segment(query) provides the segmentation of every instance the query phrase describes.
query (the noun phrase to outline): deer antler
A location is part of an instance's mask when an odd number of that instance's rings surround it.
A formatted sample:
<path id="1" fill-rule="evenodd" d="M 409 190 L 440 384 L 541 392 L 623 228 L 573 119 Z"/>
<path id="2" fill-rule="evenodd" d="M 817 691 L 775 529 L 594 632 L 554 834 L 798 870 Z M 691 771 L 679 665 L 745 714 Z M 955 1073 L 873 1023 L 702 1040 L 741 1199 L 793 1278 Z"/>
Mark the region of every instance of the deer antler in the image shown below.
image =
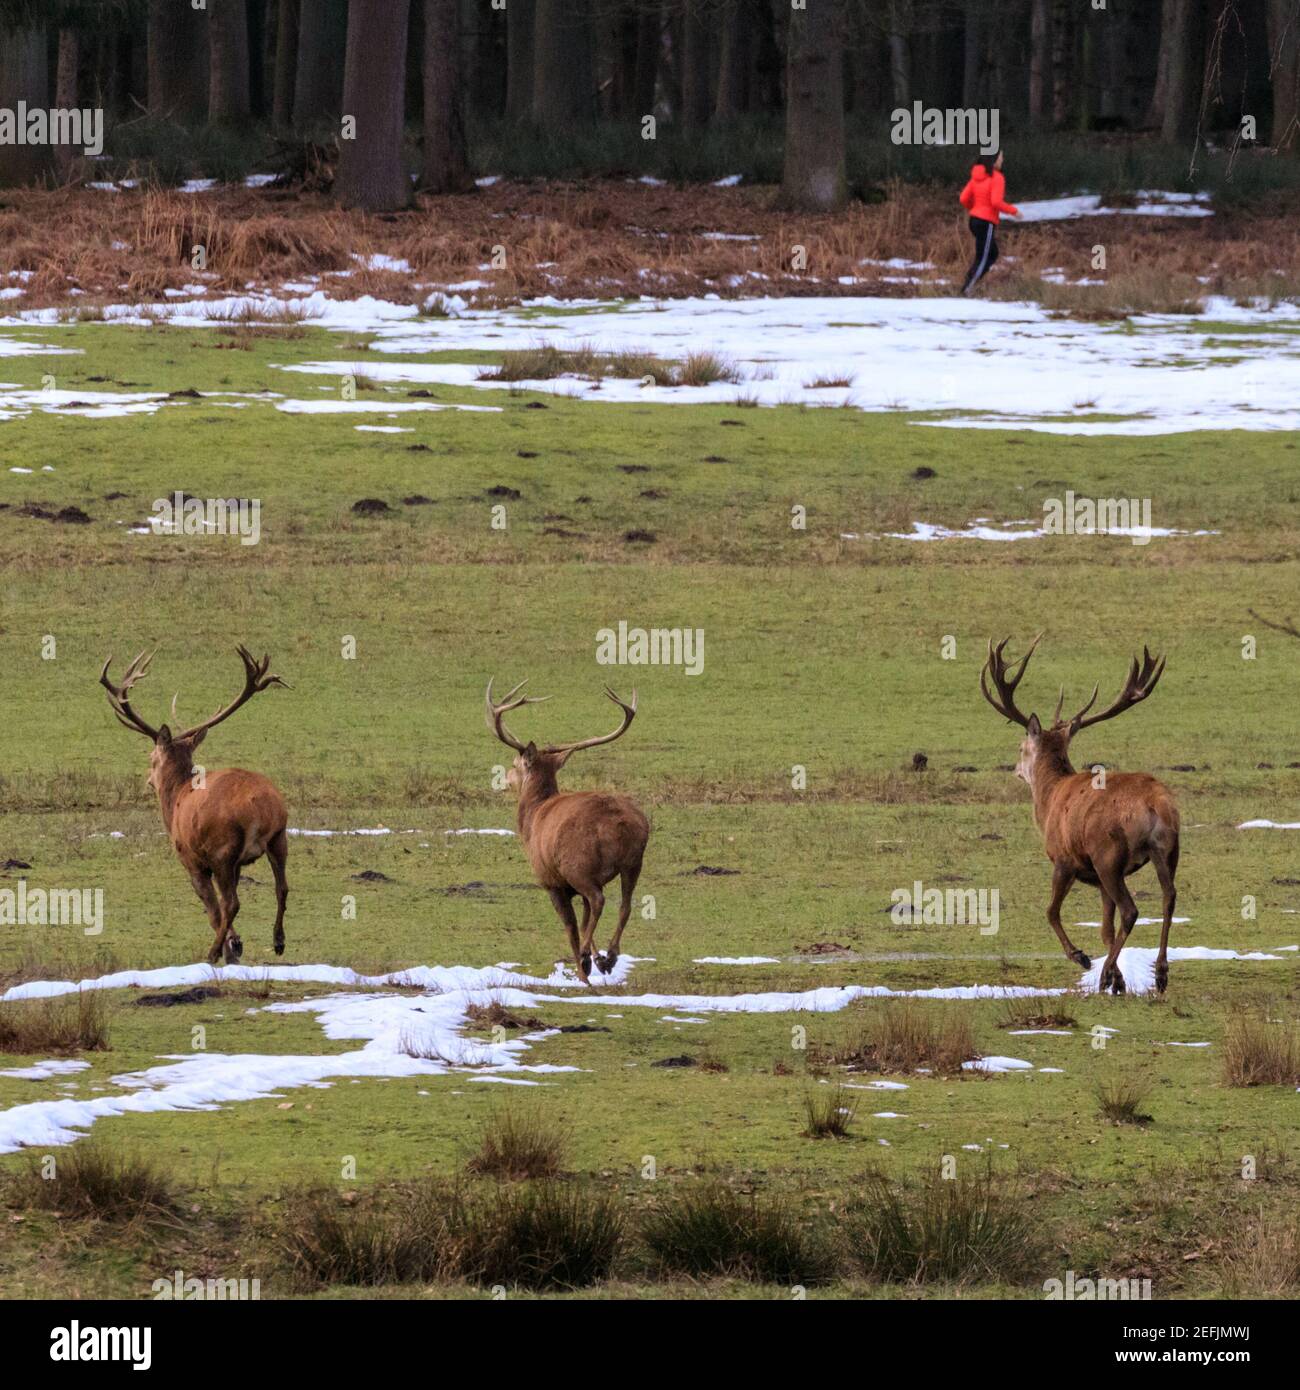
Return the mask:
<path id="1" fill-rule="evenodd" d="M 1081 730 L 1112 718 L 1145 699 L 1153 691 L 1163 672 L 1165 665 L 1165 657 L 1153 658 L 1144 645 L 1141 668 L 1135 655 L 1132 660 L 1127 679 L 1119 694 L 1109 707 L 1088 718 L 1083 718 L 1097 698 L 1097 686 L 1088 702 L 1069 722 L 1072 736 Z M 1058 703 L 1058 724 L 1060 704 Z"/>
<path id="2" fill-rule="evenodd" d="M 108 693 L 112 709 L 119 722 L 126 727 L 156 740 L 159 731 L 146 723 L 131 706 L 128 698 L 132 685 L 146 674 L 154 654 L 142 652 L 128 665 L 120 685 L 114 686 L 107 676 L 112 658 L 111 653 L 105 662 L 99 680 Z"/>
<path id="3" fill-rule="evenodd" d="M 1289 616 L 1284 622 L 1276 622 L 1265 618 L 1251 609 L 1247 609 L 1250 616 L 1266 627 L 1300 639 L 1300 633 Z"/>
<path id="4" fill-rule="evenodd" d="M 527 703 L 539 703 L 551 697 L 518 696 L 518 692 L 527 681 L 521 681 L 498 702 L 492 700 L 492 680 L 489 681 L 485 697 L 485 715 L 487 725 L 500 741 L 520 752 L 525 751 L 525 745 L 505 727 L 502 716 Z M 637 695 L 634 688 L 630 704 L 625 703 L 606 685 L 605 694 L 624 712 L 621 726 L 611 733 L 569 743 L 548 745 L 538 750 L 549 755 L 569 755 L 575 751 L 612 742 L 621 736 L 631 724 L 637 710 Z"/>
<path id="5" fill-rule="evenodd" d="M 234 701 L 219 710 L 208 719 L 179 734 L 173 736 L 179 739 L 187 739 L 195 737 L 225 720 L 254 695 L 274 685 L 292 688 L 277 675 L 268 673 L 269 653 L 258 662 L 243 645 L 238 645 L 236 649 L 245 667 L 245 681 L 244 688 Z M 173 699 L 173 712 L 176 703 Z"/>
<path id="6" fill-rule="evenodd" d="M 988 646 L 988 656 L 980 677 L 981 691 L 988 702 L 1003 716 L 1024 727 L 1028 727 L 1029 717 L 1021 713 L 1014 703 L 1015 692 L 1024 674 L 1028 661 L 1033 654 L 1043 634 L 1041 632 L 1033 641 L 1024 655 L 1009 670 L 1004 655 L 1004 650 L 1011 637 L 1006 637 L 995 646 L 990 638 Z M 986 683 L 986 677 L 991 677 L 998 697 L 991 696 Z"/>
<path id="7" fill-rule="evenodd" d="M 623 711 L 623 718 L 619 728 L 608 734 L 565 744 L 548 745 L 544 751 L 550 754 L 561 754 L 568 755 L 575 751 L 609 743 L 621 737 L 633 721 L 637 710 L 637 694 L 634 687 L 630 704 L 623 703 L 610 687 L 605 686 L 605 695 Z"/>
<path id="8" fill-rule="evenodd" d="M 527 682 L 527 678 L 519 683 L 497 703 L 492 702 L 492 678 L 489 678 L 485 696 L 485 714 L 487 725 L 497 738 L 508 746 L 520 752 L 524 751 L 525 745 L 503 725 L 503 716 L 512 710 L 528 703 L 540 703 L 551 697 L 539 697 L 521 696 L 514 698 Z"/>

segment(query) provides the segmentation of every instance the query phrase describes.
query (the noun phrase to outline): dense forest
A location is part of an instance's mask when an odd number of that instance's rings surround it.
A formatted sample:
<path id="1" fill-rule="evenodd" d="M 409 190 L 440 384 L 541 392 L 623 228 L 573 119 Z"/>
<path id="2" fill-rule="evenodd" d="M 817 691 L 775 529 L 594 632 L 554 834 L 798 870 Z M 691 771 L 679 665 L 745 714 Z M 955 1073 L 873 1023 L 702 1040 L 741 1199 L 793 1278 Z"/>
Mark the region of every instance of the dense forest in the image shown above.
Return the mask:
<path id="1" fill-rule="evenodd" d="M 888 113 L 897 107 L 994 108 L 1031 131 L 1149 133 L 1149 138 L 1190 148 L 1206 140 L 1300 152 L 1300 0 L 0 0 L 0 108 L 102 108 L 109 130 L 133 132 L 135 142 L 204 129 L 259 132 L 285 147 L 329 147 L 333 194 L 346 205 L 381 211 L 410 201 L 414 161 L 421 190 L 450 193 L 469 186 L 468 132 L 490 126 L 549 136 L 580 127 L 627 127 L 645 141 L 664 131 L 698 137 L 757 117 L 779 122 L 784 144 L 783 196 L 790 206 L 830 209 L 845 201 L 845 133 L 871 124 L 878 139 L 889 139 Z M 58 149 L 0 144 L 0 184 L 69 176 L 67 160 Z"/>

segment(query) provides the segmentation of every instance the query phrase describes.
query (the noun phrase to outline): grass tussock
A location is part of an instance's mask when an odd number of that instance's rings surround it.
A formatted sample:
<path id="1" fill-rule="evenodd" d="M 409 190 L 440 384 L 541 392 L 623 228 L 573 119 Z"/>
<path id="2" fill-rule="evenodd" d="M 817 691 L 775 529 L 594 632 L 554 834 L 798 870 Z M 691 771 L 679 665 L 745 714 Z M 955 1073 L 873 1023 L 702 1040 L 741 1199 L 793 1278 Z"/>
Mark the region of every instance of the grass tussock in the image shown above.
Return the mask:
<path id="1" fill-rule="evenodd" d="M 893 1183 L 880 1173 L 867 1174 L 861 1198 L 850 1209 L 843 1227 L 852 1262 L 869 1278 L 889 1282 L 920 1284 L 934 1282 L 965 1284 L 979 1280 L 1021 1280 L 1038 1255 L 1037 1237 L 1025 1201 L 987 1168 L 974 1174 L 945 1179 L 933 1172 L 910 1186 Z"/>
<path id="2" fill-rule="evenodd" d="M 804 1102 L 806 1126 L 802 1133 L 809 1138 L 848 1138 L 856 1113 L 858 1101 L 841 1086 L 832 1085 L 813 1089 L 806 1094 Z"/>
<path id="3" fill-rule="evenodd" d="M 1295 1298 L 1300 1292 L 1300 1219 L 1284 1215 L 1271 1219 L 1261 1212 L 1256 1218 L 1236 1227 L 1220 1260 L 1223 1289 L 1228 1296 L 1238 1298 Z"/>
<path id="4" fill-rule="evenodd" d="M 568 1149 L 568 1136 L 539 1106 L 527 1104 L 510 1104 L 491 1113 L 483 1124 L 478 1148 L 466 1165 L 470 1172 L 514 1181 L 556 1177 L 562 1172 Z"/>
<path id="5" fill-rule="evenodd" d="M 383 1201 L 368 1196 L 347 1203 L 331 1190 L 309 1190 L 291 1194 L 274 1237 L 287 1273 L 301 1286 L 340 1285 L 372 1286 L 461 1279 L 480 1285 L 559 1290 L 584 1287 L 608 1277 L 623 1242 L 623 1218 L 616 1198 L 554 1182 L 473 1193 L 436 1184 L 419 1184 Z"/>
<path id="6" fill-rule="evenodd" d="M 110 1034 L 107 1006 L 102 992 L 95 990 L 79 991 L 50 997 L 0 1003 L 0 1053 L 23 1055 L 109 1050 Z"/>
<path id="7" fill-rule="evenodd" d="M 1078 1020 L 1059 1003 L 1039 997 L 1027 996 L 1006 998 L 996 1026 L 1005 1029 L 1075 1028 Z"/>
<path id="8" fill-rule="evenodd" d="M 1294 1022 L 1247 1015 L 1230 1018 L 1225 1029 L 1222 1052 L 1222 1073 L 1224 1084 L 1233 1087 L 1248 1087 L 1264 1085 L 1300 1085 L 1300 1030 Z"/>
<path id="9" fill-rule="evenodd" d="M 604 378 L 635 380 L 661 386 L 704 386 L 718 381 L 737 382 L 741 380 L 741 371 L 734 362 L 718 353 L 703 351 L 688 354 L 680 363 L 672 363 L 636 348 L 604 353 L 589 343 L 563 348 L 545 342 L 529 347 L 505 352 L 499 365 L 486 368 L 478 374 L 478 380 L 514 383 L 538 380 L 552 380 L 566 376 L 598 381 Z"/>
<path id="10" fill-rule="evenodd" d="M 19 1197 L 30 1207 L 53 1211 L 63 1216 L 119 1223 L 141 1220 L 165 1219 L 175 1210 L 176 1202 L 170 1179 L 149 1158 L 88 1138 L 60 1152 L 41 1155 L 31 1153 L 18 1179 Z"/>
<path id="11" fill-rule="evenodd" d="M 783 1197 L 742 1196 L 719 1182 L 679 1191 L 647 1214 L 641 1225 L 642 1241 L 660 1273 L 696 1277 L 727 1276 L 787 1285 L 809 1285 L 827 1282 L 835 1274 L 836 1255 L 825 1233 L 802 1222 L 791 1203 Z"/>
<path id="12" fill-rule="evenodd" d="M 903 1000 L 872 1007 L 847 1040 L 831 1050 L 829 1061 L 855 1070 L 906 1073 L 925 1069 L 942 1076 L 961 1076 L 963 1062 L 977 1058 L 972 1019 L 968 1011 L 945 1004 L 935 1008 L 914 1000 Z"/>
<path id="13" fill-rule="evenodd" d="M 1152 1116 L 1143 1112 L 1142 1108 L 1151 1093 L 1150 1083 L 1143 1078 L 1119 1075 L 1101 1078 L 1094 1086 L 1093 1091 L 1099 1111 L 1106 1120 L 1115 1125 L 1145 1125 L 1151 1122 Z"/>

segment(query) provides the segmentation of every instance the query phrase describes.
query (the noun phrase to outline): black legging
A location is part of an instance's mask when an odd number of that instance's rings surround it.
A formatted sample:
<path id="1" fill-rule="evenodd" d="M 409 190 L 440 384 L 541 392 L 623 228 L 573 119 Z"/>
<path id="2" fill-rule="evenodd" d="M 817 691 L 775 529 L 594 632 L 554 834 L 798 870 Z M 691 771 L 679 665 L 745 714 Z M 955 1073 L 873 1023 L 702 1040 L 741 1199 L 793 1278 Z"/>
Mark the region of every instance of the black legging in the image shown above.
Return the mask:
<path id="1" fill-rule="evenodd" d="M 976 243 L 975 256 L 964 283 L 962 293 L 966 293 L 978 283 L 998 259 L 995 224 L 982 218 L 970 217 L 969 226 Z"/>

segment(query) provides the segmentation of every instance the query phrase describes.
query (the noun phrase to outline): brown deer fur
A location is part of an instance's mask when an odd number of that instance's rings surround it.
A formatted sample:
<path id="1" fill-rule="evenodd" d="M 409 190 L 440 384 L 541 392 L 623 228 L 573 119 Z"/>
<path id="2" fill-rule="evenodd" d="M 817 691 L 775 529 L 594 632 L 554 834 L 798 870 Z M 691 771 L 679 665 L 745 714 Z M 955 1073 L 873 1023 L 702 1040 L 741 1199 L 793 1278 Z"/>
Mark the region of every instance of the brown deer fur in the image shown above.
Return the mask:
<path id="1" fill-rule="evenodd" d="M 1015 706 L 1014 694 L 1039 638 L 1010 671 L 1002 655 L 1008 640 L 992 644 L 981 677 L 981 691 L 996 710 L 1026 729 L 1016 773 L 1031 787 L 1034 817 L 1053 867 L 1052 897 L 1046 915 L 1067 956 L 1087 969 L 1091 963 L 1087 955 L 1072 944 L 1061 923 L 1061 906 L 1075 880 L 1098 887 L 1102 901 L 1102 936 L 1107 952 L 1099 982 L 1100 990 L 1123 994 L 1126 985 L 1117 962 L 1139 913 L 1124 880 L 1150 861 L 1163 889 L 1163 923 L 1155 970 L 1156 989 L 1162 993 L 1168 984 L 1167 945 L 1176 899 L 1175 878 L 1179 857 L 1179 815 L 1172 794 L 1161 782 L 1145 773 L 1107 773 L 1099 782 L 1092 773 L 1075 771 L 1069 759 L 1069 742 L 1080 730 L 1118 715 L 1151 694 L 1164 669 L 1164 659 L 1153 660 L 1145 648 L 1141 668 L 1134 657 L 1125 685 L 1111 707 L 1085 718 L 1097 698 L 1096 687 L 1089 702 L 1073 718 L 1061 719 L 1063 691 L 1051 726 L 1043 727 L 1036 714 L 1025 717 Z M 991 677 L 997 696 L 990 694 L 985 677 Z M 1114 915 L 1119 909 L 1121 928 L 1115 931 Z"/>
<path id="2" fill-rule="evenodd" d="M 522 744 L 502 723 L 505 713 L 543 697 L 515 697 L 523 682 L 494 704 L 490 680 L 486 692 L 486 721 L 491 731 L 517 753 L 506 779 L 518 797 L 518 830 L 538 883 L 547 890 L 566 930 L 579 979 L 588 984 L 595 934 L 604 905 L 603 887 L 616 877 L 620 878 L 621 900 L 618 923 L 605 955 L 595 957 L 602 974 L 611 971 L 617 960 L 649 834 L 648 820 L 632 800 L 620 795 L 595 792 L 559 792 L 556 775 L 574 751 L 613 741 L 626 731 L 636 713 L 636 691 L 627 706 L 607 687 L 606 693 L 623 711 L 623 723 L 613 734 L 539 749 L 535 743 Z M 576 894 L 585 904 L 580 928 L 572 904 Z"/>
<path id="3" fill-rule="evenodd" d="M 279 791 L 264 775 L 234 768 L 197 773 L 192 755 L 210 730 L 256 693 L 274 684 L 286 685 L 278 676 L 267 674 L 269 656 L 257 663 L 243 646 L 237 648 L 245 668 L 245 689 L 232 703 L 201 724 L 174 735 L 166 724 L 153 728 L 130 707 L 129 690 L 147 672 L 152 656 L 141 653 L 128 667 L 120 685 L 114 686 L 108 677 L 111 655 L 99 677 L 120 723 L 153 739 L 148 782 L 158 796 L 163 822 L 177 854 L 207 912 L 215 936 L 208 960 L 238 963 L 244 946 L 233 925 L 240 909 L 238 890 L 241 868 L 266 855 L 270 861 L 275 882 L 277 909 L 273 937 L 276 955 L 284 954 L 283 922 L 288 892 L 285 873 L 287 812 Z"/>

